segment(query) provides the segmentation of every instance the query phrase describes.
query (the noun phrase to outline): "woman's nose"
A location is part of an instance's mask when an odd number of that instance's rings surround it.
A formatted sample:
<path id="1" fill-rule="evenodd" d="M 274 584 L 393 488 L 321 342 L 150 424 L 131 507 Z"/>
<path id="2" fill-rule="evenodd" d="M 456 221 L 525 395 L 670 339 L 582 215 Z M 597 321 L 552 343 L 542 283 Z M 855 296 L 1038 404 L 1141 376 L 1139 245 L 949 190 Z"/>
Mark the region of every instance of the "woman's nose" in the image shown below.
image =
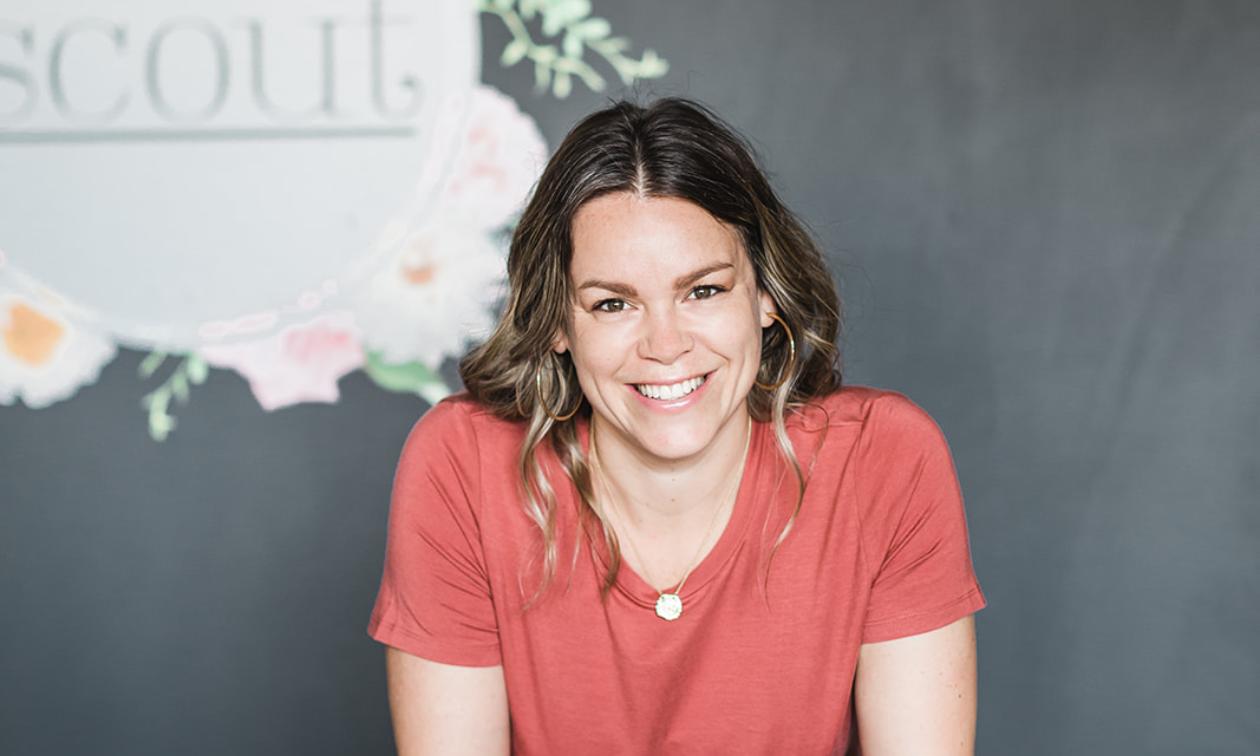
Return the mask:
<path id="1" fill-rule="evenodd" d="M 671 308 L 650 313 L 644 322 L 644 332 L 640 341 L 639 351 L 641 357 L 667 364 L 671 363 L 690 350 L 692 341 L 691 334 L 679 314 Z"/>

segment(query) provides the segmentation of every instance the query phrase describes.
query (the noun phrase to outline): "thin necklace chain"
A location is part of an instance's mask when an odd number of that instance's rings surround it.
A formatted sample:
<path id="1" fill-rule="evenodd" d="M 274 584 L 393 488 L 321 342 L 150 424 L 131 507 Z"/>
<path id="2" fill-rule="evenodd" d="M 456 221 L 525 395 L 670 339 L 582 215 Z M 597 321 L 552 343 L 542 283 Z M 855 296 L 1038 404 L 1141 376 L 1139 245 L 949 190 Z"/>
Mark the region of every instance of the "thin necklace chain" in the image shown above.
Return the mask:
<path id="1" fill-rule="evenodd" d="M 745 446 L 738 470 L 713 515 L 690 565 L 673 591 L 657 590 L 647 568 L 647 563 L 639 552 L 629 532 L 628 522 L 622 518 L 619 505 L 614 497 L 599 460 L 597 449 L 595 427 L 592 422 L 590 437 L 590 457 L 601 486 L 612 505 L 609 509 L 615 511 L 625 530 L 625 538 L 641 567 L 648 582 L 658 593 L 658 598 L 667 594 L 680 595 L 687 579 L 700 561 L 705 546 L 713 532 L 722 512 L 738 488 L 744 470 L 751 441 L 751 416 L 749 416 Z"/>

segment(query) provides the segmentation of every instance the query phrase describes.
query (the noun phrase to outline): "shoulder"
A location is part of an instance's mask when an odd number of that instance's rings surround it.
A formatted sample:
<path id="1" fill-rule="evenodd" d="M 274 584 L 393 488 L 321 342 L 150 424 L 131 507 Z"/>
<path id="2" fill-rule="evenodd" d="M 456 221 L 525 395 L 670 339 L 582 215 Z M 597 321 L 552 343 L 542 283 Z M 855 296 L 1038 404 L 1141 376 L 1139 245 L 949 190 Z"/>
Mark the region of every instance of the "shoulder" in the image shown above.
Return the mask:
<path id="1" fill-rule="evenodd" d="M 916 478 L 920 471 L 929 468 L 952 474 L 952 459 L 948 445 L 939 427 L 927 412 L 903 394 L 860 386 L 846 386 L 835 392 L 817 399 L 793 413 L 787 422 L 789 438 L 802 465 L 818 473 L 822 469 L 833 469 L 846 475 L 852 474 L 859 485 Z"/>
<path id="2" fill-rule="evenodd" d="M 523 442 L 525 431 L 523 424 L 499 418 L 464 391 L 441 401 L 428 410 L 414 425 L 404 446 L 399 467 L 408 467 L 425 464 L 450 456 L 473 458 L 480 456 L 494 458 L 519 449 Z"/>
<path id="3" fill-rule="evenodd" d="M 518 424 L 499 418 L 462 392 L 439 402 L 420 418 L 411 431 L 402 449 L 394 477 L 391 522 L 412 523 L 417 527 L 436 528 L 452 516 L 457 522 L 481 509 L 481 502 L 488 496 L 494 500 L 505 494 L 500 489 L 516 480 L 513 471 L 523 437 L 523 428 Z"/>
<path id="4" fill-rule="evenodd" d="M 514 441 L 519 444 L 524 435 L 524 424 L 499 418 L 482 404 L 474 399 L 466 392 L 460 392 L 444 399 L 431 407 L 417 422 L 411 431 L 408 443 L 417 440 L 421 442 L 478 443 L 510 443 Z"/>
<path id="5" fill-rule="evenodd" d="M 807 433 L 836 428 L 851 429 L 868 442 L 876 439 L 893 440 L 915 439 L 929 441 L 942 437 L 940 429 L 928 413 L 918 405 L 901 393 L 862 386 L 850 385 L 817 399 L 795 411 L 788 420 L 788 426 Z"/>

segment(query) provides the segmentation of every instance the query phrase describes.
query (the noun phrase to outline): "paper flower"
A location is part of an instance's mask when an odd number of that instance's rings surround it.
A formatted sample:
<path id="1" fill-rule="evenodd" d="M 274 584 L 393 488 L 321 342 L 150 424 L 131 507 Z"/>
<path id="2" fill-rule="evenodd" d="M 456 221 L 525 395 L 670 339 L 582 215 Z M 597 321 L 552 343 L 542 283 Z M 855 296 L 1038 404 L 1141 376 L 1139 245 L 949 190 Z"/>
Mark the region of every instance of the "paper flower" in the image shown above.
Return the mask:
<path id="1" fill-rule="evenodd" d="M 464 130 L 450 176 L 443 188 L 438 203 L 441 214 L 487 229 L 497 229 L 510 222 L 523 206 L 548 157 L 546 145 L 536 124 L 531 117 L 521 112 L 515 101 L 492 87 L 480 86 L 470 91 L 466 105 Z"/>
<path id="2" fill-rule="evenodd" d="M 20 398 L 29 408 L 38 409 L 71 397 L 80 387 L 96 382 L 102 367 L 114 358 L 117 349 L 112 341 L 90 328 L 88 318 L 78 317 L 69 302 L 49 292 L 34 295 L 0 290 L 0 404 L 10 405 Z"/>
<path id="3" fill-rule="evenodd" d="M 486 231 L 457 223 L 439 221 L 409 238 L 392 264 L 371 279 L 356 308 L 357 319 L 364 331 L 364 346 L 390 365 L 417 361 L 436 368 L 447 357 L 461 354 L 470 338 L 484 337 L 493 321 L 491 308 L 500 294 L 504 272 L 501 248 Z"/>
<path id="4" fill-rule="evenodd" d="M 264 409 L 271 410 L 302 402 L 335 402 L 339 398 L 338 379 L 364 365 L 365 356 L 353 318 L 349 313 L 341 311 L 324 314 L 306 323 L 289 327 L 267 337 L 237 343 L 202 347 L 199 354 L 212 366 L 234 369 L 246 377 L 257 400 Z"/>

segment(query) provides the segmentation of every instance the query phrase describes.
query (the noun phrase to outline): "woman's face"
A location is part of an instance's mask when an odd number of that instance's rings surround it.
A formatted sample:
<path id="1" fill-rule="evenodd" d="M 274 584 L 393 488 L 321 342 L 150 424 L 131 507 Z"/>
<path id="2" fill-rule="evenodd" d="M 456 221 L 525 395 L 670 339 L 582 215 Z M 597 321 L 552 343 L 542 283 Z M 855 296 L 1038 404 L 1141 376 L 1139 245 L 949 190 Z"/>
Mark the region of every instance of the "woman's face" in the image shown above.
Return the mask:
<path id="1" fill-rule="evenodd" d="M 580 208 L 573 222 L 573 254 L 570 273 L 576 295 L 567 332 L 557 335 L 555 350 L 570 352 L 583 391 L 600 426 L 600 447 L 616 444 L 652 459 L 679 460 L 694 457 L 726 438 L 742 445 L 747 413 L 745 399 L 755 379 L 760 358 L 761 329 L 771 325 L 772 299 L 757 290 L 753 268 L 737 233 L 691 202 L 669 198 L 644 198 L 627 192 L 595 198 Z"/>

